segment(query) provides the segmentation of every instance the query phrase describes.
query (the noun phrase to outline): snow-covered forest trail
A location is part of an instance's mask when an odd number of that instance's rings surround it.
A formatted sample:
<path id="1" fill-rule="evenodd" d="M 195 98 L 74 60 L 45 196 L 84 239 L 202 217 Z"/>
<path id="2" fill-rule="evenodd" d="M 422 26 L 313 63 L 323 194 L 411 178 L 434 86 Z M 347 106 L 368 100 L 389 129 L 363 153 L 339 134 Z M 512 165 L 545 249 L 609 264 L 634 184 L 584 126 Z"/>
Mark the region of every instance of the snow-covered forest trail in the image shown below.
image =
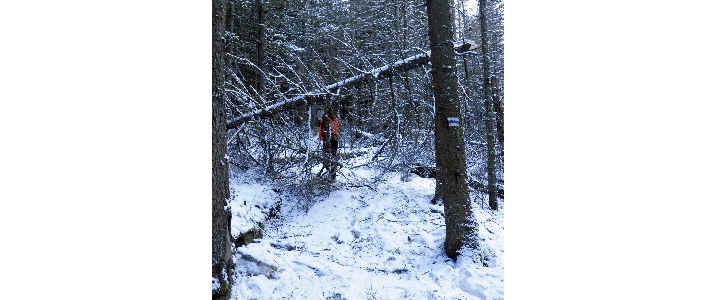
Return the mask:
<path id="1" fill-rule="evenodd" d="M 443 206 L 430 204 L 434 191 L 434 180 L 412 175 L 402 182 L 400 174 L 390 174 L 373 189 L 367 187 L 347 188 L 346 177 L 338 176 L 338 189 L 318 199 L 305 212 L 298 199 L 285 196 L 281 191 L 276 192 L 269 186 L 235 178 L 232 183 L 232 231 L 235 236 L 250 229 L 273 209 L 279 212 L 264 225 L 264 236 L 249 245 L 238 247 L 234 259 L 237 276 L 231 292 L 234 299 L 503 299 L 504 290 L 503 285 L 503 209 L 493 212 L 474 203 L 473 211 L 478 223 L 481 249 L 463 254 L 455 263 L 443 253 L 444 230 Z M 376 175 L 372 168 L 360 168 L 352 172 L 353 179 L 368 179 Z"/>

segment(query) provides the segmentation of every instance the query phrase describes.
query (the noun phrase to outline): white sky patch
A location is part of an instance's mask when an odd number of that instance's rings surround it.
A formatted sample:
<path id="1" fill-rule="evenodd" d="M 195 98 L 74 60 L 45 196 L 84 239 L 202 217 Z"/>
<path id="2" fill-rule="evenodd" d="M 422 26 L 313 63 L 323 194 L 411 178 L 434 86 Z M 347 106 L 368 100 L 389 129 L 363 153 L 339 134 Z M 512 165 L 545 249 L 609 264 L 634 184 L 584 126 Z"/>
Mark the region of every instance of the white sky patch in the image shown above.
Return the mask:
<path id="1" fill-rule="evenodd" d="M 472 0 L 470 1 L 465 1 L 463 5 L 465 10 L 468 15 L 478 15 L 478 0 Z M 459 9 L 461 9 L 461 6 L 459 6 Z"/>

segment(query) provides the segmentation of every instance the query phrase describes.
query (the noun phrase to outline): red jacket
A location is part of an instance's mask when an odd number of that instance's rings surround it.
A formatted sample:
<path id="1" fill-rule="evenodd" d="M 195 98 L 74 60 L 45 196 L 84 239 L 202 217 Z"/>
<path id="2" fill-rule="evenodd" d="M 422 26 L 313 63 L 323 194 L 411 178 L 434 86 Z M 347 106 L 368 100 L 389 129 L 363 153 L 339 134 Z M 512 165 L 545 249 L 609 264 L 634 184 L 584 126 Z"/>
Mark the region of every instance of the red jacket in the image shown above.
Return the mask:
<path id="1" fill-rule="evenodd" d="M 337 137 L 338 140 L 339 136 L 339 129 L 340 123 L 338 119 L 332 119 L 328 116 L 326 115 L 320 119 L 319 133 L 319 137 L 320 141 L 324 141 L 324 136 L 323 132 L 328 134 L 333 135 Z M 327 120 L 329 120 L 327 128 L 326 129 L 323 123 L 325 118 L 325 116 Z"/>

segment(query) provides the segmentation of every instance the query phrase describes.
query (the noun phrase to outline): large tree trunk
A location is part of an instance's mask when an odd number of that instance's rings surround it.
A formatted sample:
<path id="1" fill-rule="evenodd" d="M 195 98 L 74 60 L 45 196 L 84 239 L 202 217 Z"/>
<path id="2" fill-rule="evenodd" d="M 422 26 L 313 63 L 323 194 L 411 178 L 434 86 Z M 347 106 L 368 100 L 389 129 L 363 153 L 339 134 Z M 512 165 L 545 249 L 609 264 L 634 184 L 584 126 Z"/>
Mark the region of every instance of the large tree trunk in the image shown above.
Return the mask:
<path id="1" fill-rule="evenodd" d="M 255 88 L 259 102 L 261 103 L 264 96 L 265 79 L 266 63 L 266 50 L 267 42 L 265 30 L 265 8 L 261 0 L 255 0 L 255 7 L 257 15 L 256 24 L 256 50 L 255 65 L 260 69 L 256 71 L 255 84 Z"/>
<path id="2" fill-rule="evenodd" d="M 458 97 L 458 83 L 456 73 L 456 65 L 453 42 L 453 10 L 450 0 L 428 0 L 427 4 L 432 70 L 432 80 L 436 111 L 435 122 L 435 142 L 436 162 L 437 166 L 435 199 L 442 199 L 444 204 L 446 224 L 446 232 L 445 251 L 448 256 L 454 259 L 458 256 L 458 252 L 470 235 L 469 219 L 471 214 L 471 209 L 467 181 L 465 152 L 462 126 L 449 126 L 448 118 L 461 118 L 460 103 Z"/>
<path id="3" fill-rule="evenodd" d="M 225 53 L 223 37 L 225 30 L 225 0 L 213 0 L 212 45 L 212 180 L 212 276 L 220 281 L 221 288 L 213 291 L 213 297 L 225 298 L 229 296 L 229 284 L 228 280 L 230 273 L 228 267 L 232 252 L 229 227 L 231 215 L 229 211 L 225 209 L 227 200 L 229 196 L 228 179 L 228 166 L 226 156 L 226 118 L 224 108 L 224 57 Z"/>
<path id="4" fill-rule="evenodd" d="M 492 91 L 490 80 L 490 62 L 488 50 L 488 27 L 486 17 L 487 9 L 486 0 L 479 0 L 480 10 L 479 15 L 481 30 L 481 44 L 483 75 L 484 102 L 486 115 L 485 120 L 485 125 L 487 136 L 487 143 L 488 157 L 487 161 L 488 177 L 488 183 L 489 205 L 492 210 L 498 210 L 496 180 L 495 136 L 494 129 L 494 112 Z"/>

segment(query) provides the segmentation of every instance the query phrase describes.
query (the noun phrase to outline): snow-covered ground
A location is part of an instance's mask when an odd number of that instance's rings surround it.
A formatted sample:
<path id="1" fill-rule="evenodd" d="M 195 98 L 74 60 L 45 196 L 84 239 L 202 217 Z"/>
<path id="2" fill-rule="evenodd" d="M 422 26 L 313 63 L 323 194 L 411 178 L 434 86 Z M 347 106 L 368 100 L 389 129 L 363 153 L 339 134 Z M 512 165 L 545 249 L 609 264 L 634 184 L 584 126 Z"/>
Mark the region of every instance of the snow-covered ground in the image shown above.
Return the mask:
<path id="1" fill-rule="evenodd" d="M 233 196 L 230 204 L 233 212 L 232 231 L 234 236 L 252 228 L 267 215 L 269 210 L 279 204 L 279 213 L 264 226 L 264 237 L 248 245 L 237 248 L 234 258 L 237 276 L 231 290 L 233 299 L 504 299 L 503 209 L 493 212 L 474 203 L 473 211 L 478 223 L 481 249 L 464 254 L 455 262 L 448 258 L 443 251 L 445 229 L 442 206 L 430 204 L 436 181 L 412 175 L 402 182 L 400 174 L 390 174 L 372 190 L 369 186 L 354 187 L 346 183 L 370 180 L 378 172 L 366 167 L 352 170 L 342 169 L 335 189 L 327 196 L 320 197 L 305 211 L 297 199 L 290 198 L 268 185 L 233 179 L 231 186 Z"/>

